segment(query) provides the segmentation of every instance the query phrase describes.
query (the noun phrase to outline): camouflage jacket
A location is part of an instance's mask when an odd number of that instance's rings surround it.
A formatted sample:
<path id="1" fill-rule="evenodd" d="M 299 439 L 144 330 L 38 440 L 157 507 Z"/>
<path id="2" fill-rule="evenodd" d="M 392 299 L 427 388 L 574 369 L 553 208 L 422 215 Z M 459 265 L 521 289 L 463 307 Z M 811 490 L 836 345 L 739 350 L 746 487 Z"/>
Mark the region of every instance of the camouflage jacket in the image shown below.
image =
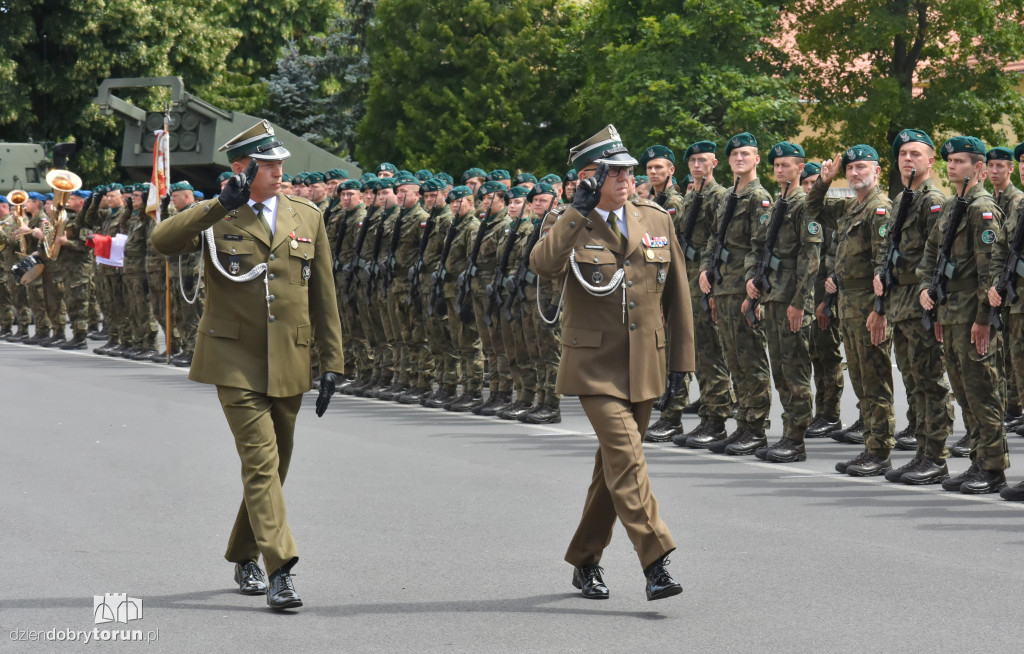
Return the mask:
<path id="1" fill-rule="evenodd" d="M 745 294 L 746 273 L 745 258 L 751 250 L 753 235 L 767 219 L 771 204 L 771 197 L 756 178 L 740 190 L 734 215 L 725 235 L 723 247 L 729 251 L 728 261 L 723 260 L 720 268 L 723 278 L 722 284 L 714 286 L 714 294 L 719 296 Z M 725 212 L 729 191 L 718 206 L 708 239 L 704 249 L 700 267 L 701 271 L 708 269 L 716 241 L 717 233 Z"/>
<path id="2" fill-rule="evenodd" d="M 789 204 L 775 243 L 774 254 L 779 260 L 778 270 L 769 271 L 772 290 L 766 297 L 762 297 L 762 303 L 777 302 L 798 308 L 809 314 L 813 313 L 813 285 L 818 270 L 823 230 L 818 222 L 812 219 L 805 209 L 806 196 L 799 186 L 795 191 L 791 191 L 788 198 Z M 752 249 L 746 256 L 746 279 L 753 279 L 768 235 L 768 231 L 774 212 L 774 205 L 767 218 L 755 231 L 752 238 Z"/>
<path id="3" fill-rule="evenodd" d="M 996 250 L 993 255 L 995 259 L 995 265 L 1001 268 L 1004 264 L 1008 255 L 1020 214 L 1024 206 L 1024 193 L 1012 185 L 995 199 L 1003 213 L 1003 237 L 996 240 Z M 1010 306 L 1010 314 L 1024 314 L 1024 301 L 1019 300 Z M 1024 281 L 1019 278 L 1016 280 L 1018 292 L 1024 291 Z M 998 275 L 998 268 L 995 274 Z"/>
<path id="4" fill-rule="evenodd" d="M 445 282 L 445 297 L 453 299 L 457 297 L 458 291 L 457 279 L 459 274 L 468 269 L 469 257 L 473 244 L 473 239 L 481 223 L 474 212 L 453 221 L 452 226 L 455 232 L 448 258 L 446 264 L 447 276 Z"/>
<path id="5" fill-rule="evenodd" d="M 476 263 L 478 268 L 477 281 L 480 285 L 476 290 L 481 291 L 484 284 L 490 283 L 493 279 L 500 254 L 500 244 L 508 233 L 512 222 L 506 207 L 488 219 Z M 475 229 L 468 235 L 468 242 L 467 257 L 472 254 L 472 248 L 477 235 Z M 482 228 L 483 222 L 479 222 L 477 229 Z"/>

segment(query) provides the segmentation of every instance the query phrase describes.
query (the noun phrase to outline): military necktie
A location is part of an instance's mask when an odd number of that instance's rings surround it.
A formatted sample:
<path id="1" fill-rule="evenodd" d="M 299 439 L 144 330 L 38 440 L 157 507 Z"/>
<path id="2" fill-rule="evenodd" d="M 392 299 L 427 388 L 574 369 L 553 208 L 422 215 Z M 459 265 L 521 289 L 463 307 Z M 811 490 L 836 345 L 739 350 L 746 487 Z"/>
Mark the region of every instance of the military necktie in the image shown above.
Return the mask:
<path id="1" fill-rule="evenodd" d="M 608 216 L 607 221 L 614 235 L 618 238 L 624 254 L 627 246 L 627 240 L 620 230 L 618 223 L 618 218 L 614 212 L 610 212 Z"/>
<path id="2" fill-rule="evenodd" d="M 265 205 L 258 202 L 253 204 L 252 208 L 271 239 L 273 238 L 273 232 L 268 221 L 263 212 Z"/>

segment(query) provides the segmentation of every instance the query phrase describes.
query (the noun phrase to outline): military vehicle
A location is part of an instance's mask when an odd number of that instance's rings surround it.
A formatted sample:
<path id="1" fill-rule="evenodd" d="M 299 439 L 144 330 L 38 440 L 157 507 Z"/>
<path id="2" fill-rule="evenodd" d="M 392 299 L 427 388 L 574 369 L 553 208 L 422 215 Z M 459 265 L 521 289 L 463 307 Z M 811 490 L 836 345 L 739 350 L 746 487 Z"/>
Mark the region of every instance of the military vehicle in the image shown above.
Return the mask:
<path id="1" fill-rule="evenodd" d="M 149 181 L 152 173 L 155 132 L 162 129 L 166 120 L 169 134 L 171 175 L 172 182 L 187 181 L 208 195 L 218 193 L 220 189 L 216 180 L 221 171 L 231 170 L 226 155 L 217 149 L 235 135 L 257 123 L 261 119 L 239 112 L 220 109 L 185 91 L 181 77 L 142 77 L 138 78 L 110 78 L 103 81 L 94 100 L 104 114 L 121 116 L 126 123 L 120 164 L 135 182 Z M 336 168 L 346 170 L 350 177 L 358 178 L 362 171 L 354 165 L 304 140 L 278 125 L 274 125 L 275 135 L 293 155 L 285 163 L 285 172 L 293 175 L 303 171 L 324 171 Z M 133 105 L 114 95 L 116 88 L 170 87 L 169 110 L 157 109 L 147 111 Z"/>
<path id="2" fill-rule="evenodd" d="M 0 141 L 0 195 L 15 189 L 45 193 L 52 191 L 45 179 L 46 173 L 53 167 L 52 162 L 44 145 L 36 143 L 13 143 Z"/>

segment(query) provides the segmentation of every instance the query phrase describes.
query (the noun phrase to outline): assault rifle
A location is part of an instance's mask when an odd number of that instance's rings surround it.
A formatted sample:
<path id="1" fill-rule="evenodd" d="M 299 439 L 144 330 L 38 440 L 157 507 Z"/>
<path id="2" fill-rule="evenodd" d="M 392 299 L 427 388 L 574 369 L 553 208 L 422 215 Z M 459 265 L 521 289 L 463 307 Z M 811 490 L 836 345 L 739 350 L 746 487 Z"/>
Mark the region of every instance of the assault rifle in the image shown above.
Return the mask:
<path id="1" fill-rule="evenodd" d="M 697 250 L 691 245 L 691 241 L 698 217 L 699 217 L 705 197 L 703 193 L 707 178 L 705 175 L 701 181 L 700 187 L 696 191 L 681 232 L 678 237 L 681 248 L 687 260 L 691 261 L 695 261 L 698 254 Z"/>
<path id="2" fill-rule="evenodd" d="M 489 327 L 493 325 L 493 316 L 503 304 L 502 292 L 504 279 L 507 273 L 508 264 L 512 249 L 518 237 L 518 229 L 522 222 L 522 211 L 519 217 L 511 224 L 508 236 L 496 267 L 493 281 L 486 288 L 486 297 L 483 317 L 485 324 Z"/>
<path id="3" fill-rule="evenodd" d="M 884 301 L 891 287 L 898 284 L 898 276 L 892 273 L 901 256 L 899 249 L 902 237 L 902 233 L 913 199 L 912 185 L 916 174 L 916 169 L 913 169 L 901 196 L 901 201 L 892 224 L 886 234 L 888 238 L 887 252 L 883 261 L 880 278 L 883 289 L 882 295 L 875 297 L 874 309 L 880 316 L 885 314 Z"/>
<path id="4" fill-rule="evenodd" d="M 949 259 L 956 237 L 959 226 L 966 213 L 968 206 L 965 196 L 970 177 L 964 180 L 961 193 L 957 197 L 949 220 L 946 226 L 934 270 L 927 291 L 935 306 L 931 311 L 923 310 L 922 323 L 926 330 L 933 330 L 938 307 L 947 301 L 947 285 L 949 280 L 955 278 L 957 265 Z"/>
<path id="5" fill-rule="evenodd" d="M 785 219 L 789 204 L 787 197 L 792 180 L 787 182 L 773 213 L 765 243 L 752 280 L 755 287 L 760 293 L 759 298 L 748 298 L 748 307 L 745 313 L 747 319 L 755 328 L 760 322 L 756 315 L 756 309 L 763 297 L 770 293 L 773 287 L 770 281 L 771 272 L 778 270 L 780 262 L 774 251 L 780 229 Z"/>
<path id="6" fill-rule="evenodd" d="M 724 245 L 726 234 L 734 216 L 739 197 L 737 192 L 740 178 L 736 175 L 733 189 L 728 198 L 720 225 L 716 236 L 716 240 L 707 270 L 707 277 L 712 290 L 702 296 L 700 303 L 705 312 L 711 314 L 710 300 L 712 296 L 714 284 L 722 284 L 721 263 L 729 261 L 730 253 Z"/>
<path id="7" fill-rule="evenodd" d="M 432 283 L 428 305 L 428 315 L 441 314 L 445 314 L 447 309 L 443 292 L 443 285 L 448 279 L 447 263 L 460 220 L 457 216 L 453 215 L 452 221 L 449 225 L 437 267 L 432 274 Z"/>
<path id="8" fill-rule="evenodd" d="M 394 278 L 394 268 L 397 261 L 396 253 L 400 243 L 402 227 L 408 210 L 401 208 L 394 224 L 389 246 L 388 255 L 381 267 L 382 277 L 382 281 L 380 293 L 382 299 L 386 299 L 388 295 L 388 290 Z"/>
<path id="9" fill-rule="evenodd" d="M 473 278 L 478 274 L 477 260 L 483 239 L 490 226 L 488 222 L 490 218 L 491 205 L 493 205 L 493 194 L 492 199 L 481 221 L 471 250 L 467 267 L 458 277 L 458 292 L 455 309 L 463 323 L 468 324 L 472 321 L 474 316 L 472 302 L 470 296 Z"/>
<path id="10" fill-rule="evenodd" d="M 345 283 L 343 291 L 343 298 L 347 300 L 351 298 L 352 287 L 359 265 L 360 254 L 366 238 L 372 218 L 377 214 L 377 207 L 373 206 L 364 218 L 356 238 L 355 247 L 351 262 L 342 269 L 345 275 Z"/>
<path id="11" fill-rule="evenodd" d="M 1008 254 L 994 286 L 1003 301 L 1001 307 L 991 307 L 989 315 L 990 323 L 997 331 L 1002 331 L 1005 327 L 1002 317 L 1003 311 L 1018 300 L 1019 296 L 1016 289 L 1018 277 L 1024 276 L 1024 262 L 1021 258 L 1022 249 L 1024 249 L 1024 203 L 1017 214 L 1017 222 L 1010 245 Z"/>
<path id="12" fill-rule="evenodd" d="M 417 311 L 422 311 L 422 302 L 420 288 L 421 273 L 423 265 L 425 253 L 429 239 L 435 226 L 435 219 L 440 210 L 435 207 L 430 212 L 422 233 L 419 245 L 417 261 L 408 271 L 408 278 L 410 282 L 410 288 L 406 303 Z"/>
<path id="13" fill-rule="evenodd" d="M 502 316 L 509 322 L 513 321 L 512 307 L 515 302 L 526 298 L 525 287 L 535 281 L 537 275 L 529 270 L 531 252 L 539 240 L 545 218 L 554 206 L 557 198 L 553 196 L 547 209 L 542 216 L 538 218 L 525 244 L 522 258 L 515 274 L 505 278 L 505 285 L 507 294 L 502 305 Z"/>
<path id="14" fill-rule="evenodd" d="M 367 303 L 372 303 L 373 293 L 375 289 L 377 278 L 380 272 L 380 266 L 378 262 L 383 243 L 383 234 L 387 211 L 383 210 L 375 230 L 374 239 L 371 255 L 371 258 L 367 264 L 366 269 L 368 277 L 366 292 Z"/>
<path id="15" fill-rule="evenodd" d="M 340 224 L 336 235 L 336 239 L 333 260 L 333 272 L 337 273 L 340 266 L 340 251 L 349 226 L 349 223 L 347 219 L 339 217 Z"/>

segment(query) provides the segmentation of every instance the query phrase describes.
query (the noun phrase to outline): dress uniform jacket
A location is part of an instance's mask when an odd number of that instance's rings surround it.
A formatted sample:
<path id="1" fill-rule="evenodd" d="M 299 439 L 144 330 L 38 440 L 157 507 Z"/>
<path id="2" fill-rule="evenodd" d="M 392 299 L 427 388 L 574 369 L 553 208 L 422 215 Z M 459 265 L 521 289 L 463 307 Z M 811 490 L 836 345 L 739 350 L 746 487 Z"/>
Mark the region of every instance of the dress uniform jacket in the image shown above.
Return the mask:
<path id="1" fill-rule="evenodd" d="M 189 378 L 199 382 L 246 389 L 276 397 L 289 397 L 310 389 L 310 345 L 314 332 L 321 347 L 321 370 L 339 372 L 344 370 L 340 325 L 333 281 L 331 254 L 321 213 L 312 203 L 300 198 L 278 194 L 276 229 L 272 240 L 253 210 L 248 205 L 229 212 L 216 200 L 204 201 L 160 223 L 153 232 L 153 246 L 167 256 L 199 250 L 202 229 L 213 227 L 217 253 L 204 253 L 206 304 L 200 327 Z M 212 267 L 210 256 L 217 256 L 226 271 L 236 263 L 243 274 L 259 263 L 268 263 L 269 299 L 262 277 L 246 282 L 230 281 Z"/>
<path id="2" fill-rule="evenodd" d="M 652 202 L 626 202 L 624 209 L 629 237 L 625 250 L 607 223 L 595 209 L 584 217 L 572 206 L 563 212 L 531 253 L 531 267 L 544 278 L 567 278 L 562 319 L 562 356 L 557 376 L 556 393 L 580 395 L 607 395 L 638 403 L 660 396 L 664 392 L 666 371 L 689 372 L 694 370 L 693 320 L 688 283 L 683 258 L 669 214 Z M 625 271 L 625 300 L 620 289 L 600 298 L 584 289 L 569 268 L 569 256 L 574 252 L 584 280 L 600 279 L 596 286 L 607 284 L 620 267 Z M 643 240 L 660 246 L 649 248 Z"/>

